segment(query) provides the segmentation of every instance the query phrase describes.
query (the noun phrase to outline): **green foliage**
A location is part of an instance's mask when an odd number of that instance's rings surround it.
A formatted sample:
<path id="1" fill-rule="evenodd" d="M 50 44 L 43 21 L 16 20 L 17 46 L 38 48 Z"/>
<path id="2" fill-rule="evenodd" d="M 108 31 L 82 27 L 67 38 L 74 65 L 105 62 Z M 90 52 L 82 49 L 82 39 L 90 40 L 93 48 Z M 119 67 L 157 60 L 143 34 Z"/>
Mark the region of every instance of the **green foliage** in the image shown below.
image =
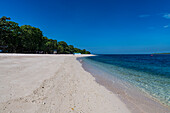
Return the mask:
<path id="1" fill-rule="evenodd" d="M 87 54 L 92 54 L 90 52 L 85 50 L 84 48 L 83 50 L 76 48 L 74 48 L 74 52 L 76 53 Z"/>
<path id="2" fill-rule="evenodd" d="M 40 51 L 41 49 L 43 37 L 42 32 L 39 28 L 36 28 L 29 25 L 24 25 L 19 28 L 21 28 L 22 40 L 23 47 L 25 52 L 28 52 L 33 53 L 37 51 Z"/>
<path id="3" fill-rule="evenodd" d="M 0 20 L 0 45 L 2 48 L 7 46 L 8 48 L 8 52 L 16 52 L 17 48 L 21 45 L 20 44 L 19 45 L 21 36 L 20 32 L 20 27 L 17 25 L 19 24 L 11 21 L 6 21 L 9 20 L 10 20 L 10 18 L 4 17 L 3 16 Z"/>
<path id="4" fill-rule="evenodd" d="M 75 48 L 74 47 L 74 52 L 77 53 L 81 53 L 81 49 Z"/>
<path id="5" fill-rule="evenodd" d="M 73 45 L 69 45 L 68 47 L 71 54 L 75 53 L 74 52 L 74 46 Z"/>
<path id="6" fill-rule="evenodd" d="M 18 23 L 17 23 L 10 21 L 8 21 L 11 19 L 4 16 L 1 18 L 0 19 L 0 49 L 4 50 L 2 51 L 4 52 L 9 51 L 7 52 L 20 53 L 47 53 L 52 54 L 55 49 L 59 54 L 71 54 L 75 53 L 90 54 L 90 52 L 85 50 L 85 49 L 82 50 L 74 47 L 73 45 L 67 45 L 67 43 L 63 41 L 57 42 L 57 40 L 48 39 L 47 37 L 44 37 L 42 32 L 39 28 L 33 27 L 29 25 L 24 25 L 20 27 L 19 27 Z"/>
<path id="7" fill-rule="evenodd" d="M 69 52 L 67 43 L 63 41 L 59 41 L 61 42 L 58 42 L 58 53 L 61 54 L 69 54 L 71 52 Z"/>

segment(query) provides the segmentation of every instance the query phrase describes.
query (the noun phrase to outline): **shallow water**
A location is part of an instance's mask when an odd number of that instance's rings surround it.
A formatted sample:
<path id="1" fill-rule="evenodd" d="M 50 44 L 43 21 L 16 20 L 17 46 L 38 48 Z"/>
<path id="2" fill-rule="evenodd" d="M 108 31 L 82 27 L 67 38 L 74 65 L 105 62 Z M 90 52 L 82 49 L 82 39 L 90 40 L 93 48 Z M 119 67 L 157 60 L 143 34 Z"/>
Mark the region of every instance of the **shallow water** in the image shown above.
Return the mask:
<path id="1" fill-rule="evenodd" d="M 83 64 L 85 69 L 97 77 L 98 82 L 107 87 L 108 89 L 113 90 L 125 100 L 129 99 L 129 102 L 125 101 L 129 104 L 130 101 L 132 105 L 136 104 L 145 104 L 142 109 L 146 107 L 150 105 L 154 106 L 155 108 L 151 107 L 154 109 L 159 109 L 160 112 L 164 112 L 165 113 L 169 111 L 170 99 L 170 55 L 156 55 L 152 56 L 148 55 L 99 55 L 97 56 L 90 57 L 84 58 L 82 59 L 84 63 Z M 141 102 L 137 103 L 132 99 L 134 96 Z M 148 107 L 148 111 L 153 112 L 150 108 Z M 141 94 L 141 91 L 145 93 Z M 151 99 L 147 97 L 151 97 L 153 99 Z M 165 104 L 168 107 L 164 107 Z M 143 111 L 141 109 L 141 112 L 145 112 Z M 138 107 L 140 106 L 135 106 Z M 159 110 L 155 111 L 156 112 Z"/>

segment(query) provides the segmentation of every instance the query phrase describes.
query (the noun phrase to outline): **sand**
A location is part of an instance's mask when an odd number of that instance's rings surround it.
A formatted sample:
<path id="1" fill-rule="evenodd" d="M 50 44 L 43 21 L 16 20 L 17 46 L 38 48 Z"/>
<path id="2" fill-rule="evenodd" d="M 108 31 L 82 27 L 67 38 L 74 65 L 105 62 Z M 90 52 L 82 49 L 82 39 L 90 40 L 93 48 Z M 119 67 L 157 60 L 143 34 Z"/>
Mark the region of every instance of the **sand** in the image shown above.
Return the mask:
<path id="1" fill-rule="evenodd" d="M 76 57 L 84 57 L 88 55 L 80 55 L 76 56 L 72 55 L 41 55 L 9 54 L 0 54 L 0 113 L 130 113 L 130 112 L 124 103 L 119 99 L 117 95 L 111 92 L 101 85 L 96 82 L 94 77 L 89 73 L 84 70 L 81 65 L 76 59 Z"/>

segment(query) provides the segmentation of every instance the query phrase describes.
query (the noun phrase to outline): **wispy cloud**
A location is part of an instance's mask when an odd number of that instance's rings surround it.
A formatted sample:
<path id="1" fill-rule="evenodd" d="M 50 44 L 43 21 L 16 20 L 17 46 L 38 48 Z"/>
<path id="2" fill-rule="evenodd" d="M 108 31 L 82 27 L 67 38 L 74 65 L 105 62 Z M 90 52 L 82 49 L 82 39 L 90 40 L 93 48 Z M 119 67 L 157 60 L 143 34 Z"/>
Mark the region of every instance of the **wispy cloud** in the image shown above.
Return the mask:
<path id="1" fill-rule="evenodd" d="M 163 28 L 168 28 L 169 26 L 170 25 L 167 25 L 163 26 Z"/>
<path id="2" fill-rule="evenodd" d="M 151 16 L 147 14 L 142 14 L 144 15 L 139 15 L 140 18 L 145 18 Z"/>
<path id="3" fill-rule="evenodd" d="M 166 14 L 164 14 L 163 17 L 167 19 L 170 19 L 170 13 Z"/>

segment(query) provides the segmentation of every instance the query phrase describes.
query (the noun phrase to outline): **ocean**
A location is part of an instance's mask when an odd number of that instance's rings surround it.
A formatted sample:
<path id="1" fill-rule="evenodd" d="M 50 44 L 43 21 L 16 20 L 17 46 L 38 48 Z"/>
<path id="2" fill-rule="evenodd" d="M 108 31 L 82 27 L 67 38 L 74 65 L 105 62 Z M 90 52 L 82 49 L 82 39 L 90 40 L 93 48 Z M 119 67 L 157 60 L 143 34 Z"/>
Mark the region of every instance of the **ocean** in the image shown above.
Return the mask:
<path id="1" fill-rule="evenodd" d="M 123 86 L 128 88 L 126 88 L 127 91 L 129 87 L 134 87 L 136 88 L 145 94 L 146 94 L 158 102 L 159 102 L 164 105 L 169 107 L 170 105 L 170 55 L 156 54 L 151 55 L 147 54 L 133 55 L 124 55 L 118 54 L 120 55 L 100 55 L 89 57 L 82 58 L 82 61 L 85 69 L 90 72 L 93 73 L 99 77 L 99 76 L 106 79 L 107 82 L 107 79 L 113 83 L 118 83 L 122 81 L 127 84 L 125 85 Z M 131 85 L 128 87 L 126 86 Z"/>

